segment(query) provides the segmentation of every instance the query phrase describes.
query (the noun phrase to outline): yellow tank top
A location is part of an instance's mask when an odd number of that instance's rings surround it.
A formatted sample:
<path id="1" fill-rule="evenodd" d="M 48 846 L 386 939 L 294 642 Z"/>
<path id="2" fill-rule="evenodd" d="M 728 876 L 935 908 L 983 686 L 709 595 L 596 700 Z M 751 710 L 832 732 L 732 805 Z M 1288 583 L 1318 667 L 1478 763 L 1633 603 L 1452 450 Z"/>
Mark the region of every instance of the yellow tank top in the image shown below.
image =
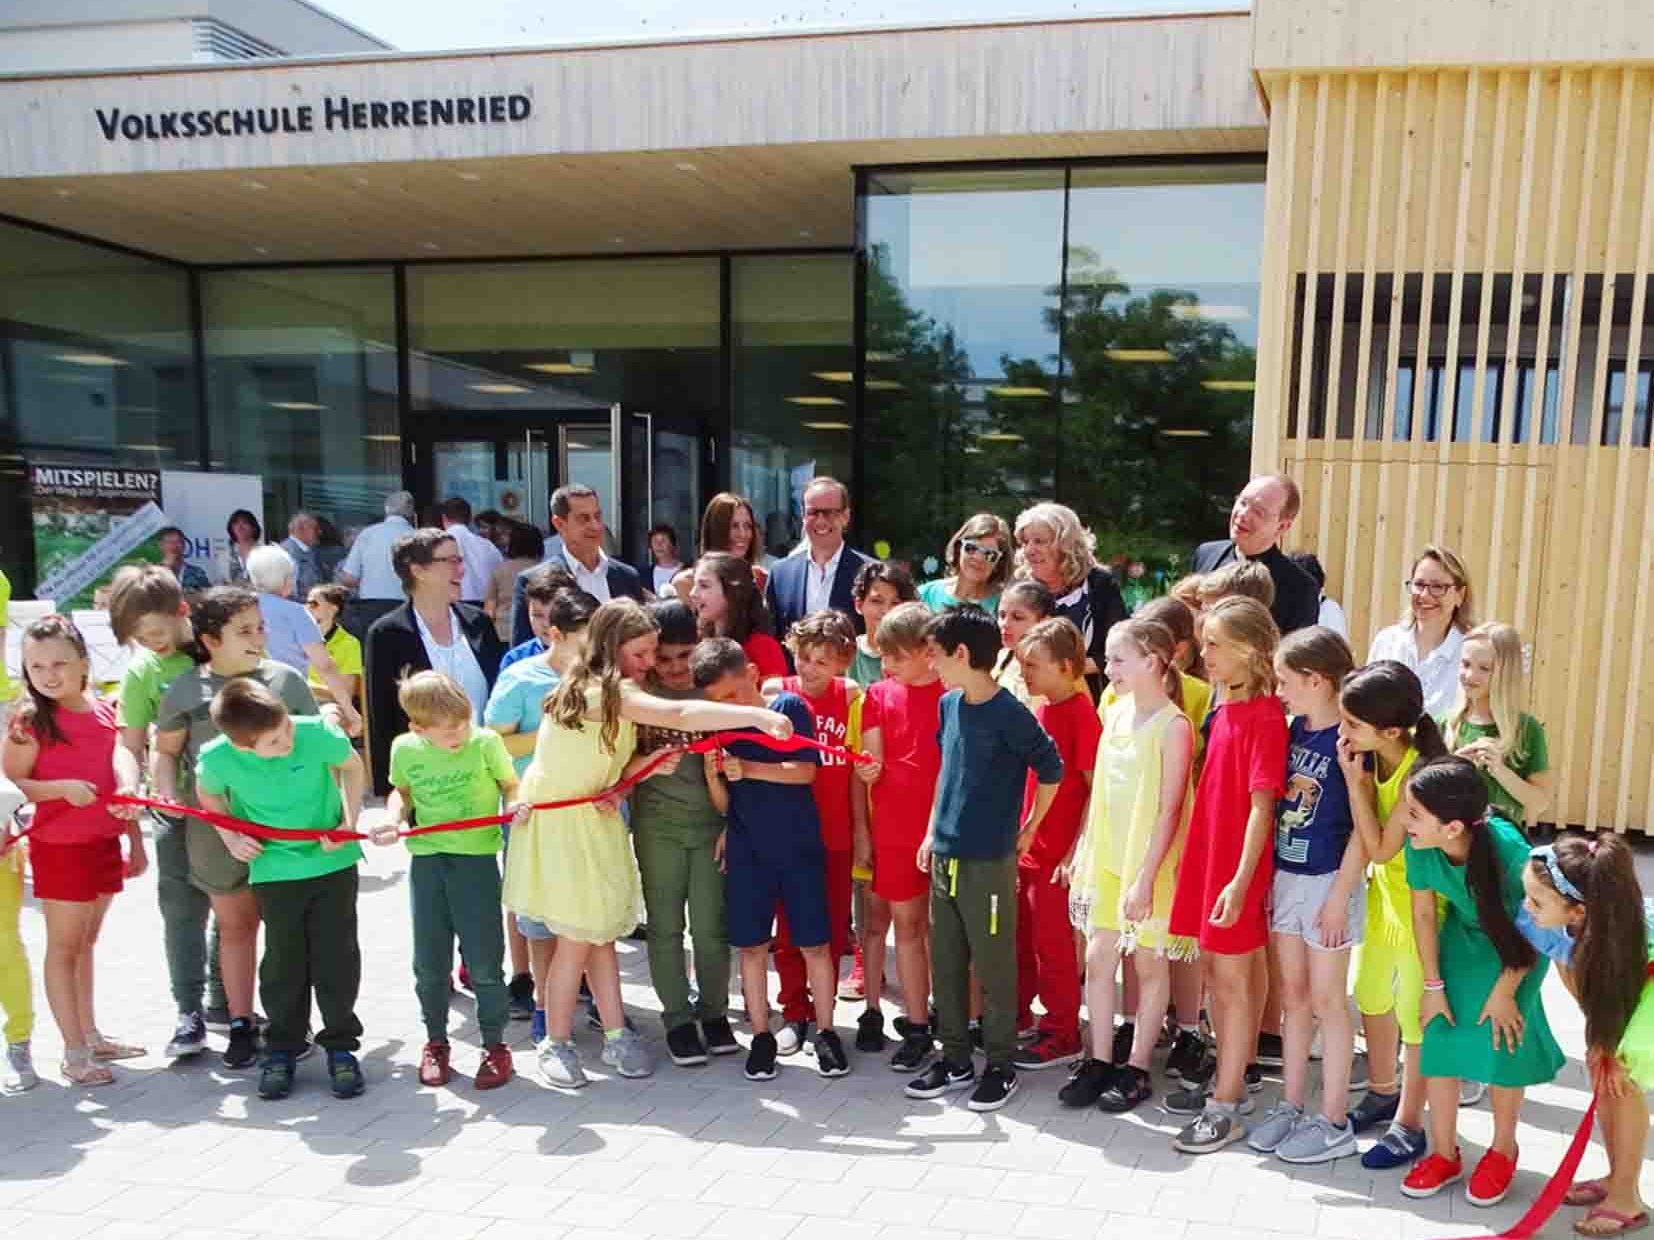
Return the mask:
<path id="1" fill-rule="evenodd" d="M 1371 867 L 1370 897 L 1375 903 L 1369 914 L 1369 929 L 1380 934 L 1388 942 L 1395 944 L 1413 943 L 1411 891 L 1407 881 L 1404 847 L 1386 862 Z M 1387 824 L 1400 799 L 1407 776 L 1419 757 L 1417 750 L 1410 747 L 1388 778 L 1376 780 L 1376 802 L 1380 828 Z"/>

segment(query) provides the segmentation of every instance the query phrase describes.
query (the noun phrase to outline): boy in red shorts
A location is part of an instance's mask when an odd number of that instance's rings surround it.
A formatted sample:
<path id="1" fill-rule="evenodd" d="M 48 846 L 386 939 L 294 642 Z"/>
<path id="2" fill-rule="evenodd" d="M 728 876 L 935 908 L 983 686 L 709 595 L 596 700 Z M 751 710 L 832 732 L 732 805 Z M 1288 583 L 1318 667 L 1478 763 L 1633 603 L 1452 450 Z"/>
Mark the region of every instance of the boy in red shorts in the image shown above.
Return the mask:
<path id="1" fill-rule="evenodd" d="M 1056 881 L 1056 871 L 1070 853 L 1083 824 L 1102 725 L 1083 684 L 1086 650 L 1081 632 L 1066 618 L 1040 620 L 1017 642 L 1016 651 L 1028 692 L 1041 700 L 1034 717 L 1055 745 L 1064 770 L 1061 782 L 1026 851 L 1019 856 L 1017 941 L 1018 1029 L 1032 1024 L 1031 1003 L 1037 993 L 1044 1007 L 1034 1042 L 1012 1056 L 1017 1069 L 1036 1070 L 1078 1060 L 1082 1049 L 1079 1033 L 1080 977 L 1068 909 L 1069 883 Z M 1031 814 L 1039 785 L 1037 775 L 1029 773 L 1022 811 L 1025 819 Z"/>
<path id="2" fill-rule="evenodd" d="M 828 609 L 811 614 L 793 626 L 786 641 L 798 674 L 765 682 L 764 693 L 784 691 L 800 696 L 813 714 L 816 737 L 827 745 L 847 745 L 851 712 L 862 692 L 857 684 L 845 677 L 856 648 L 855 632 L 847 615 Z M 831 929 L 830 949 L 835 983 L 842 958 L 850 952 L 853 844 L 850 764 L 845 757 L 822 754 L 812 787 L 826 858 L 827 905 Z M 779 916 L 774 958 L 784 1024 L 777 1035 L 778 1053 L 786 1057 L 807 1043 L 813 1006 L 802 952 L 793 944 L 785 915 Z"/>
<path id="3" fill-rule="evenodd" d="M 868 688 L 862 710 L 863 749 L 874 761 L 856 768 L 870 786 L 871 828 L 857 844 L 858 861 L 870 862 L 874 874 L 862 941 L 866 981 L 866 1010 L 858 1023 L 857 1047 L 883 1047 L 881 1000 L 886 932 L 894 924 L 898 972 L 907 1008 L 906 1020 L 897 1024 L 902 1041 L 889 1063 L 894 1071 L 909 1072 L 922 1068 L 934 1049 L 929 1022 L 929 876 L 918 868 L 917 855 L 928 826 L 941 760 L 938 738 L 939 704 L 944 688 L 931 663 L 925 633 L 932 614 L 922 603 L 905 603 L 891 610 L 880 623 L 876 638 L 887 677 Z"/>

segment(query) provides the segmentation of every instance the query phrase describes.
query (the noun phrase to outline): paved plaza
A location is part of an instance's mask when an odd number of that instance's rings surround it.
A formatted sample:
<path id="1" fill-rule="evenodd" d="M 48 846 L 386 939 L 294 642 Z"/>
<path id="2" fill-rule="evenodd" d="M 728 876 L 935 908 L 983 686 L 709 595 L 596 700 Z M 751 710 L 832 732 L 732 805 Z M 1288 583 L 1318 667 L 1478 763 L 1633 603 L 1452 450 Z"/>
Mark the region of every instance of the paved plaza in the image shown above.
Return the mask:
<path id="1" fill-rule="evenodd" d="M 973 1115 L 959 1096 L 942 1103 L 909 1102 L 883 1059 L 854 1053 L 850 1077 L 823 1081 L 806 1053 L 784 1060 L 776 1082 L 747 1084 L 738 1055 L 686 1070 L 667 1061 L 641 943 L 621 944 L 627 1004 L 656 1045 L 661 1063 L 652 1080 L 623 1082 L 597 1064 L 598 1034 L 580 1033 L 593 1083 L 576 1096 L 558 1094 L 536 1081 L 526 1022 L 511 1026 L 522 1076 L 494 1094 L 477 1094 L 468 1083 L 478 1057 L 467 995 L 455 997 L 455 1085 L 423 1090 L 415 1080 L 422 1038 L 409 967 L 405 852 L 371 848 L 361 883 L 365 1096 L 334 1101 L 319 1056 L 302 1064 L 294 1095 L 266 1104 L 254 1095 L 255 1074 L 224 1071 L 214 1054 L 170 1067 L 160 1056 L 171 1022 L 152 873 L 114 902 L 99 957 L 99 1022 L 108 1033 L 148 1044 L 150 1056 L 117 1066 L 117 1085 L 96 1092 L 67 1089 L 56 1075 L 60 1044 L 38 988 L 43 926 L 32 907 L 23 913 L 40 1006 L 34 1047 L 44 1082 L 30 1094 L 0 1100 L 0 1236 L 20 1240 L 162 1240 L 259 1236 L 324 1240 L 554 1240 L 558 1237 L 740 1237 L 744 1240 L 961 1240 L 964 1236 L 1131 1240 L 1236 1240 L 1297 1235 L 1356 1240 L 1422 1240 L 1496 1232 L 1519 1217 L 1559 1159 L 1588 1101 L 1578 1011 L 1553 981 L 1546 1005 L 1570 1061 L 1557 1082 L 1531 1092 L 1522 1113 L 1521 1173 L 1505 1205 L 1478 1211 L 1456 1190 L 1422 1204 L 1401 1197 L 1399 1173 L 1373 1176 L 1349 1158 L 1329 1167 L 1293 1169 L 1238 1146 L 1201 1159 L 1172 1152 L 1173 1117 L 1149 1106 L 1126 1118 L 1065 1111 L 1055 1100 L 1063 1070 L 1022 1074 L 1020 1093 L 998 1114 Z M 1464 1114 L 1461 1130 L 1472 1147 L 1488 1137 L 1492 1120 L 1485 1104 Z M 1541 1234 L 1562 1237 L 1576 1212 L 1562 1210 Z M 849 1043 L 856 1011 L 841 1004 L 838 1022 Z M 1654 857 L 1642 850 L 1643 880 L 1654 889 Z M 1606 1159 L 1593 1146 L 1584 1169 L 1600 1174 Z"/>

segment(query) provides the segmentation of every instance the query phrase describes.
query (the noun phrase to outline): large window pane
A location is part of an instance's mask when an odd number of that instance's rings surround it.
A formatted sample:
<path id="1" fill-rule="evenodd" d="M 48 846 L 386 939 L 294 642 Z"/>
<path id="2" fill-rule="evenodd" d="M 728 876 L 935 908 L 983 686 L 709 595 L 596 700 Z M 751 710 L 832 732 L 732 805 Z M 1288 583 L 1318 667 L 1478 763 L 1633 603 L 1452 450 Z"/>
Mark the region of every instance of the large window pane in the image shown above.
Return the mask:
<path id="1" fill-rule="evenodd" d="M 1061 446 L 1060 497 L 1083 516 L 1098 537 L 1098 558 L 1141 560 L 1153 571 L 1170 572 L 1196 542 L 1220 534 L 1232 496 L 1245 484 L 1249 465 L 1264 199 L 1262 166 L 1203 166 L 1187 168 L 1075 168 L 1071 182 L 1064 337 L 1064 406 L 1054 437 Z"/>
<path id="2" fill-rule="evenodd" d="M 1039 169 L 871 175 L 865 207 L 867 391 L 863 424 L 866 508 L 862 522 L 868 544 L 889 543 L 892 555 L 912 561 L 922 576 L 962 517 L 983 508 L 1012 515 L 1027 499 L 1053 490 L 1056 446 L 1058 322 L 1062 253 L 1063 171 Z"/>
<path id="3" fill-rule="evenodd" d="M 851 485 L 851 450 L 853 430 L 852 339 L 853 277 L 848 255 L 735 258 L 731 263 L 732 299 L 734 425 L 733 488 L 753 502 L 760 533 L 770 554 L 783 557 L 801 536 L 801 487 L 812 475 L 829 474 Z"/>
<path id="4" fill-rule="evenodd" d="M 394 279 L 389 269 L 255 270 L 204 273 L 202 286 L 212 454 L 215 467 L 262 477 L 266 537 L 284 538 L 291 513 L 303 509 L 319 515 L 343 533 L 381 519 L 385 494 L 402 487 L 398 416 Z"/>
<path id="5" fill-rule="evenodd" d="M 181 268 L 0 223 L 0 503 L 0 562 L 18 596 L 27 596 L 34 587 L 33 533 L 25 464 L 40 461 L 146 469 L 195 469 L 200 455 L 196 381 L 190 335 L 188 280 Z"/>

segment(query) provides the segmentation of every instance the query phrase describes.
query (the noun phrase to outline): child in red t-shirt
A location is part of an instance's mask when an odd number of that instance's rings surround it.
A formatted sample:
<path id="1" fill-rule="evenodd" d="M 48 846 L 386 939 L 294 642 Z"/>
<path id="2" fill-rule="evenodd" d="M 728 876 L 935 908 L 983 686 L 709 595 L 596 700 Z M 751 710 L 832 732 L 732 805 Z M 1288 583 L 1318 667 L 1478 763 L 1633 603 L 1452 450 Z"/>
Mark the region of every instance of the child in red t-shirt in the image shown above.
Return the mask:
<path id="1" fill-rule="evenodd" d="M 1069 888 L 1066 879 L 1058 874 L 1083 825 L 1101 730 L 1100 720 L 1087 693 L 1080 691 L 1086 655 L 1083 637 L 1069 619 L 1057 618 L 1040 621 L 1017 643 L 1016 653 L 1029 694 L 1041 700 L 1035 717 L 1055 744 L 1063 763 L 1063 778 L 1044 818 L 1031 838 L 1019 842 L 1017 945 L 1019 1030 L 1032 1025 L 1031 1002 L 1037 993 L 1045 1009 L 1035 1040 L 1012 1057 L 1016 1067 L 1033 1070 L 1069 1063 L 1080 1057 L 1082 1046 L 1079 1035 L 1080 975 L 1068 910 Z M 1024 806 L 1025 819 L 1031 810 L 1039 780 L 1030 772 Z"/>
<path id="2" fill-rule="evenodd" d="M 1205 964 L 1217 1044 L 1216 1076 L 1210 1095 L 1203 1084 L 1173 1094 L 1167 1099 L 1168 1110 L 1197 1114 L 1175 1139 L 1174 1148 L 1187 1153 L 1211 1152 L 1246 1136 L 1247 1129 L 1237 1111 L 1246 1094 L 1245 1069 L 1253 1054 L 1268 985 L 1264 951 L 1268 938 L 1267 898 L 1272 888 L 1275 804 L 1285 790 L 1289 743 L 1284 707 L 1275 695 L 1274 657 L 1280 634 L 1267 609 L 1254 599 L 1232 595 L 1206 611 L 1202 633 L 1202 658 L 1222 701 L 1214 710 L 1170 914 L 1171 935 L 1196 939 Z"/>
<path id="3" fill-rule="evenodd" d="M 786 642 L 799 674 L 765 681 L 764 692 L 787 691 L 802 697 L 813 715 L 817 739 L 828 745 L 847 746 L 851 711 L 861 695 L 860 687 L 845 677 L 856 649 L 855 631 L 847 615 L 830 609 L 808 615 L 792 627 Z M 829 943 L 835 980 L 843 957 L 850 953 L 853 846 L 850 763 L 845 757 L 821 754 L 812 786 L 826 858 L 827 905 L 831 936 Z M 784 913 L 778 908 L 774 953 L 784 1025 L 777 1035 L 778 1054 L 792 1055 L 806 1043 L 814 1009 L 802 953 L 793 943 Z"/>
<path id="4" fill-rule="evenodd" d="M 883 1044 L 881 1000 L 886 933 L 894 923 L 898 972 L 907 1007 L 906 1021 L 897 1023 L 902 1040 L 890 1063 L 894 1071 L 918 1071 L 934 1048 L 928 1021 L 929 989 L 929 875 L 918 868 L 917 855 L 928 828 L 941 760 L 938 736 L 943 685 L 932 665 L 925 635 L 932 613 L 921 603 L 906 603 L 891 610 L 881 622 L 876 637 L 886 677 L 868 689 L 862 709 L 863 749 L 874 761 L 855 768 L 870 787 L 870 828 L 856 843 L 856 862 L 873 868 L 872 891 L 862 938 L 866 986 L 866 1010 L 858 1023 L 858 1047 Z"/>

